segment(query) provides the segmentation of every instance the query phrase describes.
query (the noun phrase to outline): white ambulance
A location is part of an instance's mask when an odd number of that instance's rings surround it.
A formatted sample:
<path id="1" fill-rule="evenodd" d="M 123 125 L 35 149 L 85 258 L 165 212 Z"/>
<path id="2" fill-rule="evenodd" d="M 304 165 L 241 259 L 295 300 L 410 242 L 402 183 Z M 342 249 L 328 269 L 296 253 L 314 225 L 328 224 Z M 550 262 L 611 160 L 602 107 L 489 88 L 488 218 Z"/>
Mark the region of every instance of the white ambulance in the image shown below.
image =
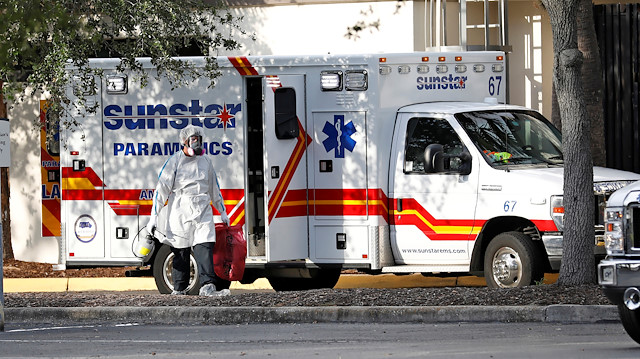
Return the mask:
<path id="1" fill-rule="evenodd" d="M 91 266 L 140 266 L 139 274 L 154 274 L 160 293 L 171 292 L 171 251 L 159 245 L 150 258 L 137 258 L 133 249 L 144 235 L 158 173 L 168 156 L 180 150 L 178 134 L 189 123 L 205 130 L 206 154 L 214 161 L 231 223 L 243 226 L 248 245 L 244 283 L 266 276 L 275 290 L 334 287 L 342 270 L 353 269 L 368 273 L 422 273 L 426 275 L 454 275 L 469 273 L 484 275 L 490 287 L 526 286 L 541 280 L 545 272 L 558 270 L 562 249 L 563 212 L 562 195 L 563 160 L 560 134 L 539 112 L 505 104 L 506 80 L 504 53 L 498 52 L 440 53 L 302 56 L 218 57 L 221 75 L 212 89 L 203 78 L 175 90 L 165 77 L 157 77 L 148 60 L 141 60 L 150 75 L 148 86 L 140 88 L 130 74 L 116 71 L 117 59 L 93 59 L 90 65 L 104 70 L 95 96 L 89 96 L 86 107 L 97 105 L 96 113 L 70 107 L 71 117 L 80 125 L 61 129 L 59 143 L 43 141 L 43 233 L 60 239 L 60 268 Z M 593 214 L 600 219 L 604 201 L 610 192 L 640 178 L 637 174 L 595 167 Z M 600 224 L 594 231 L 594 250 L 603 233 Z M 203 58 L 185 58 L 199 68 L 205 65 Z M 190 289 L 197 293 L 197 280 L 192 281 Z"/>

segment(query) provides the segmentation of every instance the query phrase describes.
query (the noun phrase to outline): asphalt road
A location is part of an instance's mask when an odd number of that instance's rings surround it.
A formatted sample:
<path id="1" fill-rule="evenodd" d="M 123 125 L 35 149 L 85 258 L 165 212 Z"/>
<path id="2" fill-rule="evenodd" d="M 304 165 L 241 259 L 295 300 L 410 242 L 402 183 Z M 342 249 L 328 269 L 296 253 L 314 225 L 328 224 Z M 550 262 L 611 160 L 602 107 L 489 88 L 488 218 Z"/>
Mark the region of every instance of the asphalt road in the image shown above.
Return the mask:
<path id="1" fill-rule="evenodd" d="M 306 357 L 329 358 L 587 358 L 640 358 L 640 346 L 628 337 L 619 323 L 575 324 L 513 323 L 381 324 L 356 324 L 334 323 L 304 324 L 188 325 L 142 325 L 126 324 L 99 324 L 80 326 L 55 326 L 44 324 L 22 326 L 8 325 L 4 333 L 0 333 L 0 357 L 38 358 L 43 357 L 77 357 L 160 358 L 169 357 L 194 358 L 289 358 Z"/>

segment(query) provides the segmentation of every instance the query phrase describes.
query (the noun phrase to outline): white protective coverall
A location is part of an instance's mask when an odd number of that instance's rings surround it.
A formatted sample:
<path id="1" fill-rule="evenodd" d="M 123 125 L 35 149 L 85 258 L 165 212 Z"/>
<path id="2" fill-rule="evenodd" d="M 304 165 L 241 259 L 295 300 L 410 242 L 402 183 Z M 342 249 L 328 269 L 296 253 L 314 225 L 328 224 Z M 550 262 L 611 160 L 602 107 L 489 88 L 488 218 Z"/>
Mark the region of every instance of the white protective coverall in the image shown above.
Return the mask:
<path id="1" fill-rule="evenodd" d="M 157 231 L 160 235 L 155 236 L 161 241 L 175 248 L 187 248 L 204 242 L 215 242 L 215 228 L 213 212 L 210 206 L 211 202 L 221 215 L 222 221 L 228 223 L 228 219 L 222 196 L 215 171 L 211 159 L 207 156 L 187 156 L 182 150 L 173 154 L 166 162 L 160 172 L 153 199 L 153 206 L 151 211 L 152 221 L 155 222 L 157 216 Z M 182 144 L 192 135 L 202 136 L 201 128 L 189 126 L 181 131 L 180 136 Z M 168 199 L 168 205 L 164 206 Z"/>

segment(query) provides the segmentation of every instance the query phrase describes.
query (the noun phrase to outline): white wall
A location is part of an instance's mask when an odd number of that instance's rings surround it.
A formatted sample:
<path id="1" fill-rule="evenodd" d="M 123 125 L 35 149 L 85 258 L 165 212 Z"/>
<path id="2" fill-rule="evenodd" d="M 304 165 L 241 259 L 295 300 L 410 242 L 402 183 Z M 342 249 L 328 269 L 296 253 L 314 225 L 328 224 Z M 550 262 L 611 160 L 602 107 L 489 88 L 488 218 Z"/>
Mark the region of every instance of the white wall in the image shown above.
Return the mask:
<path id="1" fill-rule="evenodd" d="M 395 15 L 396 1 L 378 2 L 339 3 L 327 5 L 320 4 L 253 7 L 245 7 L 233 9 L 234 14 L 245 17 L 241 27 L 256 35 L 256 42 L 247 42 L 239 52 L 245 55 L 268 55 L 273 54 L 282 55 L 362 53 L 393 52 L 413 52 L 413 10 L 411 5 L 403 6 Z M 346 39 L 347 28 L 356 24 L 358 20 L 370 21 L 382 18 L 379 30 L 362 32 L 357 40 Z M 368 17 L 360 14 L 370 10 L 374 11 Z"/>
<path id="2" fill-rule="evenodd" d="M 56 240 L 46 240 L 41 237 L 41 206 L 40 201 L 41 197 L 40 148 L 40 133 L 33 125 L 33 121 L 39 119 L 39 97 L 21 103 L 13 108 L 9 109 L 11 136 L 10 199 L 12 245 L 16 259 L 28 261 L 56 263 L 58 259 L 58 246 Z"/>

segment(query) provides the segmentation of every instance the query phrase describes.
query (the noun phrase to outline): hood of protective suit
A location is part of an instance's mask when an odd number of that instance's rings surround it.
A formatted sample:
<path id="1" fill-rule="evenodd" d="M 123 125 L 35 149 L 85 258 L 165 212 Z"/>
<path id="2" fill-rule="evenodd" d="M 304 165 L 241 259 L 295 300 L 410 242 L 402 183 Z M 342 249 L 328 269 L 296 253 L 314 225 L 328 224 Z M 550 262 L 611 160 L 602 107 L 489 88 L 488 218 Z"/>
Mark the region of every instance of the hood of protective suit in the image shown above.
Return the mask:
<path id="1" fill-rule="evenodd" d="M 204 153 L 203 144 L 203 133 L 202 128 L 193 125 L 189 125 L 180 131 L 180 144 L 187 147 L 187 153 L 189 156 L 200 155 Z M 193 138 L 195 135 L 195 139 Z"/>

